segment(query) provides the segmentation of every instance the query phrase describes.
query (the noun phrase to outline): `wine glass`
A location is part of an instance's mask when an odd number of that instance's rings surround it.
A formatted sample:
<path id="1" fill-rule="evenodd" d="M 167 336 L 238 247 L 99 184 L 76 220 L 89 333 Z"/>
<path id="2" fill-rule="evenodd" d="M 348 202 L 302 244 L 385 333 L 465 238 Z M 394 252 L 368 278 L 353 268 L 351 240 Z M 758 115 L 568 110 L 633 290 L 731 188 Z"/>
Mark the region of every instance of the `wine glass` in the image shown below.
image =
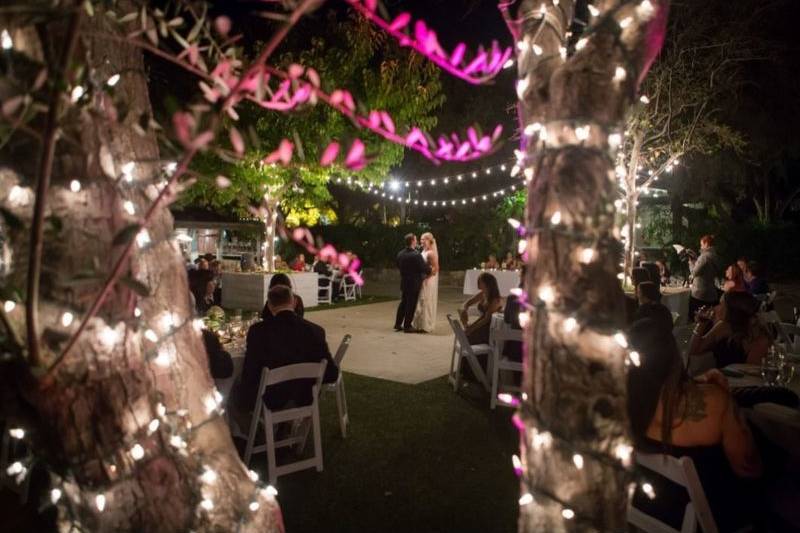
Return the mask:
<path id="1" fill-rule="evenodd" d="M 779 360 L 771 354 L 769 354 L 761 360 L 761 375 L 766 386 L 775 386 L 779 385 L 780 369 L 781 366 Z"/>

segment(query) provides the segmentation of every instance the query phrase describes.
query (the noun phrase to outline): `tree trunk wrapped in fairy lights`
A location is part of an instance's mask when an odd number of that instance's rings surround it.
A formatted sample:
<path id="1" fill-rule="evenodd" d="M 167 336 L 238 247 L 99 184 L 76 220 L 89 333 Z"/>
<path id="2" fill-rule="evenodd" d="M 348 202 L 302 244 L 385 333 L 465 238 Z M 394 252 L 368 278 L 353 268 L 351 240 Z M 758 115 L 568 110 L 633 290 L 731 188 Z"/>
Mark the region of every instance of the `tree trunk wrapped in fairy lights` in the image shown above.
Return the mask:
<path id="1" fill-rule="evenodd" d="M 272 490 L 259 485 L 240 460 L 221 411 L 190 300 L 182 257 L 172 238 L 172 219 L 166 206 L 176 192 L 170 176 L 185 171 L 185 161 L 176 168 L 161 161 L 155 134 L 142 129 L 151 114 L 142 51 L 110 36 L 120 35 L 105 11 L 88 14 L 78 6 L 66 10 L 67 17 L 55 18 L 60 8 L 42 6 L 40 32 L 29 26 L 17 26 L 12 32 L 15 72 L 7 72 L 6 80 L 31 73 L 18 67 L 27 61 L 47 64 L 50 84 L 50 117 L 28 121 L 18 139 L 4 148 L 0 188 L 12 260 L 3 287 L 24 287 L 33 274 L 42 286 L 28 295 L 29 305 L 4 306 L 4 346 L 18 352 L 2 369 L 6 400 L 14 390 L 20 403 L 3 405 L 18 438 L 24 438 L 39 455 L 10 465 L 11 473 L 24 474 L 36 465 L 50 468 L 53 486 L 43 505 L 57 504 L 62 530 L 111 531 L 283 531 L 282 519 Z M 36 213 L 41 213 L 44 256 L 25 261 L 35 237 Z M 110 285 L 102 298 L 100 287 L 115 264 L 121 265 L 120 284 Z M 34 315 L 33 336 L 23 335 L 26 312 Z M 97 314 L 83 323 L 92 302 L 100 302 Z M 147 209 L 153 209 L 147 229 L 139 229 Z M 114 104 L 109 94 L 92 88 L 113 85 Z M 119 3 L 118 9 L 134 9 L 133 4 Z M 42 264 L 42 276 L 29 266 Z M 123 252 L 133 240 L 132 254 Z M 45 133 L 25 136 L 36 128 Z"/>
<path id="2" fill-rule="evenodd" d="M 515 422 L 520 430 L 522 455 L 517 465 L 522 477 L 519 531 L 618 531 L 626 529 L 626 508 L 632 481 L 629 469 L 633 451 L 628 435 L 625 401 L 625 365 L 637 362 L 637 354 L 625 350 L 623 294 L 618 276 L 623 253 L 615 224 L 617 184 L 614 172 L 616 150 L 621 141 L 626 111 L 635 99 L 637 86 L 662 44 L 667 8 L 667 1 L 599 1 L 590 6 L 586 17 L 575 16 L 576 1 L 525 0 L 513 14 L 511 1 L 500 5 L 517 43 L 519 110 L 523 136 L 518 166 L 529 182 L 527 221 L 521 229 L 529 266 L 526 282 L 527 310 L 521 317 L 526 324 L 525 392 Z M 580 35 L 571 36 L 577 18 L 589 19 Z"/>

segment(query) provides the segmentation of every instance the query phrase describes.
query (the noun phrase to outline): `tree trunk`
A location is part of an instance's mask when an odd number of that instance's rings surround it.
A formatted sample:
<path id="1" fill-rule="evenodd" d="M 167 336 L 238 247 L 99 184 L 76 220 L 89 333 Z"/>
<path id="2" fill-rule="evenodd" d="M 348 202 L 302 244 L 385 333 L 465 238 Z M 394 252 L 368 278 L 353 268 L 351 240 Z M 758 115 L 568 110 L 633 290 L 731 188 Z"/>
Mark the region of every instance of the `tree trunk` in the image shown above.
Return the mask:
<path id="1" fill-rule="evenodd" d="M 634 98 L 638 79 L 660 46 L 666 17 L 666 2 L 648 2 L 656 13 L 640 18 L 636 4 L 627 4 L 614 15 L 618 21 L 631 16 L 632 23 L 621 33 L 613 19 L 597 27 L 568 60 L 560 53 L 573 16 L 574 2 L 562 0 L 559 4 L 525 0 L 515 18 L 523 21 L 520 51 L 518 55 L 520 109 L 523 128 L 540 131 L 524 146 L 529 184 L 526 228 L 529 268 L 526 281 L 527 297 L 532 306 L 526 332 L 523 395 L 520 411 L 522 491 L 519 531 L 620 531 L 626 529 L 626 510 L 631 479 L 629 468 L 631 446 L 628 436 L 625 394 L 625 339 L 618 334 L 624 325 L 624 300 L 618 277 L 621 248 L 615 223 L 616 180 L 607 139 L 608 133 L 620 133 L 626 111 Z M 620 2 L 595 3 L 605 14 Z M 626 69 L 620 81 L 619 68 Z"/>
<path id="2" fill-rule="evenodd" d="M 58 503 L 60 523 L 74 523 L 89 531 L 282 531 L 282 523 L 278 504 L 251 480 L 235 449 L 226 423 L 214 405 L 214 389 L 201 336 L 194 325 L 185 272 L 177 244 L 172 239 L 173 221 L 165 205 L 160 209 L 147 229 L 151 242 L 136 251 L 126 266 L 126 283 L 119 283 L 65 358 L 45 379 L 41 370 L 18 365 L 13 377 L 3 371 L 22 406 L 15 410 L 43 464 L 52 471 L 53 486 L 64 493 Z M 151 113 L 142 54 L 134 48 L 103 37 L 116 31 L 102 11 L 92 16 L 80 15 L 81 46 L 74 59 L 86 61 L 86 72 L 95 83 L 83 112 L 74 107 L 60 120 L 64 133 L 57 150 L 46 215 L 54 228 L 47 234 L 40 314 L 43 366 L 51 365 L 77 327 L 123 247 L 115 238 L 125 228 L 139 220 L 157 194 L 163 170 L 154 133 L 137 133 L 134 126 Z M 32 184 L 25 159 L 3 156 L 13 166 L 3 169 L 0 197 L 8 199 L 8 190 L 19 180 L 20 187 Z M 64 25 L 52 22 L 39 33 L 50 42 L 36 42 L 35 32 L 29 30 L 30 42 L 18 45 L 18 49 L 35 50 L 63 48 Z M 25 232 L 11 236 L 14 258 L 8 283 L 20 282 L 28 273 L 24 259 L 28 236 Z M 122 77 L 114 92 L 129 110 L 119 122 L 108 120 L 112 103 L 102 88 L 108 78 L 117 73 Z M 29 205 L 6 205 L 25 223 L 32 219 Z M 120 177 L 127 162 L 135 162 L 130 183 Z M 132 289 L 137 283 L 149 288 L 149 297 L 140 298 Z M 130 216 L 121 208 L 123 201 L 132 201 L 136 215 Z M 21 310 L 10 314 L 16 328 L 21 331 Z M 70 180 L 78 179 L 82 186 L 78 193 L 69 190 Z M 135 10 L 133 5 L 124 1 L 117 13 Z M 158 336 L 157 344 L 144 336 L 149 329 Z M 74 321 L 65 320 L 65 311 L 74 314 Z M 201 476 L 209 468 L 217 474 Z"/>

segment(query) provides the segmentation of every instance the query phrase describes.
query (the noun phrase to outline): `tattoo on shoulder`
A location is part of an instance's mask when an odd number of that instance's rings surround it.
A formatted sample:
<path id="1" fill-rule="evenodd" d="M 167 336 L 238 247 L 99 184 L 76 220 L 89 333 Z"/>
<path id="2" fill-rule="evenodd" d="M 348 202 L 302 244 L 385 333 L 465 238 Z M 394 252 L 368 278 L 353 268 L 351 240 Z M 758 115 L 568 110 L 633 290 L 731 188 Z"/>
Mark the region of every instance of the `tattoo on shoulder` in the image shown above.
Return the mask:
<path id="1" fill-rule="evenodd" d="M 706 407 L 706 403 L 704 395 L 702 391 L 699 387 L 693 386 L 688 389 L 686 397 L 685 414 L 686 419 L 692 422 L 698 422 L 707 417 Z"/>

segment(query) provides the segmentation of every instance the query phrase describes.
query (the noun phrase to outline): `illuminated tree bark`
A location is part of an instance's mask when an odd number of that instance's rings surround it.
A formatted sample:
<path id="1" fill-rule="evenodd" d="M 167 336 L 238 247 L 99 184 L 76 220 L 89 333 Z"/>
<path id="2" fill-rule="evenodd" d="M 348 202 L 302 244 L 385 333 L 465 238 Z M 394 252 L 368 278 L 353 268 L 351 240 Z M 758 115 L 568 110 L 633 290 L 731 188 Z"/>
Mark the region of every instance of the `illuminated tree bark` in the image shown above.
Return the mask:
<path id="1" fill-rule="evenodd" d="M 617 194 L 613 155 L 620 142 L 625 115 L 640 80 L 662 44 L 667 1 L 595 1 L 588 26 L 579 39 L 568 36 L 577 2 L 524 0 L 515 14 L 505 13 L 518 43 L 518 91 L 523 142 L 520 164 L 529 180 L 526 232 L 529 268 L 526 283 L 530 313 L 526 331 L 524 395 L 517 422 L 521 433 L 522 494 L 519 530 L 523 532 L 558 531 L 618 531 L 626 529 L 626 509 L 631 479 L 629 468 L 632 449 L 628 437 L 625 397 L 626 340 L 620 333 L 624 323 L 623 295 L 618 277 L 623 253 L 615 223 Z"/>
<path id="2" fill-rule="evenodd" d="M 173 223 L 164 201 L 157 207 L 146 234 L 126 229 L 139 221 L 166 182 L 165 161 L 161 161 L 155 135 L 145 124 L 151 113 L 142 52 L 122 42 L 103 11 L 89 16 L 81 7 L 66 10 L 76 23 L 73 27 L 47 15 L 37 30 L 25 26 L 14 30 L 15 46 L 11 53 L 49 64 L 49 82 L 60 83 L 57 56 L 75 39 L 74 52 L 67 54 L 63 80 L 68 90 L 56 85 L 56 100 L 82 97 L 68 87 L 101 85 L 118 74 L 115 94 L 127 109 L 126 113 L 102 91 L 87 91 L 85 106 L 62 106 L 67 114 L 58 116 L 51 185 L 46 191 L 44 264 L 35 338 L 22 336 L 25 310 L 21 303 L 5 316 L 7 347 L 13 347 L 14 357 L 2 370 L 4 391 L 14 391 L 17 404 L 4 407 L 38 452 L 38 462 L 51 470 L 60 523 L 67 529 L 71 523 L 89 531 L 283 531 L 281 514 L 273 496 L 256 484 L 239 458 L 219 406 L 202 341 L 192 317 L 186 277 L 178 247 L 172 239 Z M 47 138 L 36 119 L 27 126 L 33 135 L 5 146 L 0 185 L 14 260 L 3 285 L 23 287 L 30 272 L 25 256 L 32 237 L 28 230 L 34 213 L 31 191 L 42 177 L 35 164 L 36 152 L 47 153 Z M 71 349 L 66 347 L 126 243 L 135 238 L 140 243 L 124 266 L 124 273 Z M 118 9 L 136 10 L 132 3 L 118 2 Z M 31 346 L 38 344 L 38 361 L 31 360 Z M 83 78 L 78 78 L 76 64 L 84 64 Z M 16 229 L 8 221 L 17 219 L 24 226 Z M 31 74 L 18 69 L 14 75 Z"/>

